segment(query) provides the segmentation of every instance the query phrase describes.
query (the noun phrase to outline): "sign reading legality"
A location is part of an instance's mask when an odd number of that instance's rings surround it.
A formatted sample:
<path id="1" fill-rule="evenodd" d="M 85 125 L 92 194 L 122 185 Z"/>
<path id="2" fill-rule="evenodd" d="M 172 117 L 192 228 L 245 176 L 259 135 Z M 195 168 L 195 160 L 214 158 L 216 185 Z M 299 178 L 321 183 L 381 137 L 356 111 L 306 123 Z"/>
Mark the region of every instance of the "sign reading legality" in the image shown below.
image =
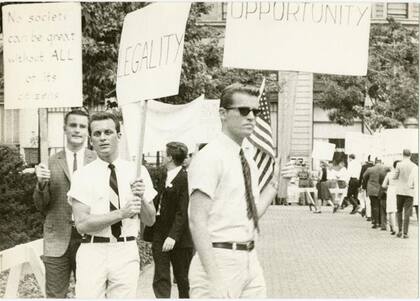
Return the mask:
<path id="1" fill-rule="evenodd" d="M 80 4 L 70 3 L 48 3 L 46 4 L 26 4 L 8 5 L 3 7 L 3 38 L 4 50 L 3 55 L 4 63 L 5 109 L 61 107 L 81 106 L 83 101 L 82 88 L 82 61 L 81 38 L 81 9 Z"/>
<path id="2" fill-rule="evenodd" d="M 128 14 L 125 18 L 120 43 L 118 63 L 117 94 L 118 101 L 120 105 L 132 102 L 175 95 L 178 93 L 180 75 L 182 62 L 185 28 L 191 3 L 155 3 Z"/>
<path id="3" fill-rule="evenodd" d="M 277 2 L 229 2 L 228 7 L 223 66 L 229 67 L 255 69 L 301 71 L 323 73 L 349 75 L 366 75 L 367 69 L 370 20 L 370 3 L 363 3 Z"/>

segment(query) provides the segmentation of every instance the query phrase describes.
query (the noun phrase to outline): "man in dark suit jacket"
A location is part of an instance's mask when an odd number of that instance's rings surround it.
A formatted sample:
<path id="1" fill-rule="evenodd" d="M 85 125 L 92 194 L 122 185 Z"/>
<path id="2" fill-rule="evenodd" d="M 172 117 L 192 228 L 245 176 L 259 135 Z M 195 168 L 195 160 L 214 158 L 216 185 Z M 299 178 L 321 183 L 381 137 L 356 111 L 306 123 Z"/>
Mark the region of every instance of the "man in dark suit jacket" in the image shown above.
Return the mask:
<path id="1" fill-rule="evenodd" d="M 162 159 L 167 171 L 167 177 L 165 183 L 165 188 L 161 189 L 158 195 L 155 199 L 155 204 L 157 212 L 156 222 L 153 227 L 153 231 L 152 248 L 155 265 L 153 284 L 154 293 L 157 298 L 170 298 L 171 290 L 171 286 L 170 265 L 172 264 L 173 272 L 178 286 L 179 298 L 189 298 L 189 290 L 188 273 L 191 260 L 193 253 L 193 245 L 188 223 L 188 204 L 189 200 L 187 171 L 181 166 L 188 153 L 188 149 L 183 143 L 175 142 L 171 142 L 166 145 L 166 156 Z"/>
<path id="2" fill-rule="evenodd" d="M 86 141 L 88 133 L 88 114 L 80 110 L 73 110 L 66 114 L 64 120 L 64 133 L 67 143 L 65 149 L 50 157 L 48 163 L 48 167 L 42 163 L 36 166 L 36 173 L 38 181 L 33 196 L 36 207 L 46 215 L 44 226 L 44 248 L 43 257 L 46 273 L 46 294 L 48 298 L 65 298 L 68 290 L 71 271 L 75 274 L 75 256 L 80 243 L 81 237 L 74 226 L 71 207 L 67 201 L 67 193 L 70 188 L 71 177 L 74 171 L 79 167 L 93 161 L 96 157 L 95 153 L 85 148 Z"/>
<path id="3" fill-rule="evenodd" d="M 375 166 L 371 167 L 367 169 L 363 176 L 363 181 L 366 186 L 367 195 L 368 195 L 371 201 L 372 217 L 373 224 L 372 228 L 377 228 L 381 225 L 381 230 L 386 230 L 386 204 L 385 199 L 382 198 L 382 184 L 386 175 L 386 170 L 382 163 L 381 159 L 375 158 Z"/>
<path id="4" fill-rule="evenodd" d="M 363 218 L 366 214 L 367 220 L 367 221 L 371 221 L 371 211 L 370 200 L 367 200 L 366 187 L 367 189 L 366 185 L 367 183 L 363 181 L 363 176 L 367 169 L 375 165 L 374 164 L 374 163 L 370 161 L 370 155 L 369 155 L 367 160 L 364 165 L 362 165 L 360 174 L 359 179 L 359 184 L 361 191 L 363 195 L 363 200 L 362 206 L 364 207 L 360 213 L 362 213 L 361 214 Z"/>

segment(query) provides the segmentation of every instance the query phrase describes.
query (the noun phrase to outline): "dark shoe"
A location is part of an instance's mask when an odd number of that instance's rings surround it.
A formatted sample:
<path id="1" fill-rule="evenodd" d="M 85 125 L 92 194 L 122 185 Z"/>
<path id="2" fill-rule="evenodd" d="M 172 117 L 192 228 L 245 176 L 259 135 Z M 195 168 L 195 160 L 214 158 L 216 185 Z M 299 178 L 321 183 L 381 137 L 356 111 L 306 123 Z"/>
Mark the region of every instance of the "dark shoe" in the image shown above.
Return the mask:
<path id="1" fill-rule="evenodd" d="M 366 214 L 366 209 L 361 209 L 363 210 L 359 213 L 362 215 L 363 218 Z"/>
<path id="2" fill-rule="evenodd" d="M 402 237 L 402 232 L 398 232 L 396 236 L 397 237 Z"/>
<path id="3" fill-rule="evenodd" d="M 369 222 L 372 221 L 371 217 L 367 217 L 367 221 Z"/>
<path id="4" fill-rule="evenodd" d="M 386 231 L 387 230 L 385 226 L 385 228 L 383 227 L 382 226 L 380 230 L 382 231 Z"/>
<path id="5" fill-rule="evenodd" d="M 374 225 L 370 228 L 375 229 L 379 227 L 379 226 L 375 224 L 372 224 Z"/>
<path id="6" fill-rule="evenodd" d="M 408 239 L 409 238 L 408 234 L 404 234 L 403 237 L 404 239 Z"/>
<path id="7" fill-rule="evenodd" d="M 319 211 L 314 211 L 313 213 L 317 214 L 321 214 L 323 212 Z"/>
<path id="8" fill-rule="evenodd" d="M 333 211 L 333 213 L 336 213 L 339 208 L 339 206 L 337 205 L 335 205 Z"/>
<path id="9" fill-rule="evenodd" d="M 391 231 L 391 235 L 395 235 L 397 233 L 395 231 Z"/>

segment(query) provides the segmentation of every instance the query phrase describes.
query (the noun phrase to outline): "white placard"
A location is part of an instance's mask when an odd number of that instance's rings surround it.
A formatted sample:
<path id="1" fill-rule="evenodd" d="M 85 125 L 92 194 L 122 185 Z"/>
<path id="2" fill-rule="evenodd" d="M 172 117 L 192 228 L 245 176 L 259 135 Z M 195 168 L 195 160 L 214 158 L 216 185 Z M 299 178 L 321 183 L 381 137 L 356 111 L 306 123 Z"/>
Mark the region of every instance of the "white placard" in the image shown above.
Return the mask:
<path id="1" fill-rule="evenodd" d="M 71 107 L 82 106 L 83 97 L 82 92 L 82 61 L 81 38 L 81 7 L 79 3 L 49 3 L 45 4 L 27 4 L 7 5 L 2 8 L 3 32 L 3 45 L 5 101 L 5 109 L 11 109 L 61 107 Z"/>
<path id="2" fill-rule="evenodd" d="M 369 35 L 371 7 L 369 3 L 347 3 L 333 2 L 329 3 L 315 2 L 276 2 L 229 2 L 227 12 L 226 35 L 224 49 L 223 66 L 238 68 L 297 71 L 349 75 L 366 75 L 367 71 Z"/>
<path id="3" fill-rule="evenodd" d="M 319 141 L 314 140 L 313 143 L 313 147 L 312 158 L 322 160 L 332 160 L 333 158 L 334 153 L 335 149 L 335 144 Z"/>
<path id="4" fill-rule="evenodd" d="M 155 3 L 126 15 L 124 22 L 119 49 L 117 81 L 117 97 L 119 106 L 132 102 L 169 96 L 178 94 L 183 52 L 185 28 L 191 3 Z"/>

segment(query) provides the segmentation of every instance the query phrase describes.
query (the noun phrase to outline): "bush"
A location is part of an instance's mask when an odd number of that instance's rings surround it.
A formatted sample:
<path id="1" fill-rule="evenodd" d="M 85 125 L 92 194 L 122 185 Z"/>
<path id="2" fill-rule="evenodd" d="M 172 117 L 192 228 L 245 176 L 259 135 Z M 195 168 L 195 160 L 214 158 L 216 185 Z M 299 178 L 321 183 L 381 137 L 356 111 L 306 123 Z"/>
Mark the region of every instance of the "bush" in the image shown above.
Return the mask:
<path id="1" fill-rule="evenodd" d="M 26 167 L 19 153 L 18 149 L 4 145 L 0 145 L 0 240 L 0 250 L 6 249 L 14 246 L 18 244 L 25 243 L 42 237 L 42 228 L 43 218 L 41 213 L 35 208 L 32 195 L 36 182 L 36 176 L 33 174 L 25 174 L 21 171 Z"/>

